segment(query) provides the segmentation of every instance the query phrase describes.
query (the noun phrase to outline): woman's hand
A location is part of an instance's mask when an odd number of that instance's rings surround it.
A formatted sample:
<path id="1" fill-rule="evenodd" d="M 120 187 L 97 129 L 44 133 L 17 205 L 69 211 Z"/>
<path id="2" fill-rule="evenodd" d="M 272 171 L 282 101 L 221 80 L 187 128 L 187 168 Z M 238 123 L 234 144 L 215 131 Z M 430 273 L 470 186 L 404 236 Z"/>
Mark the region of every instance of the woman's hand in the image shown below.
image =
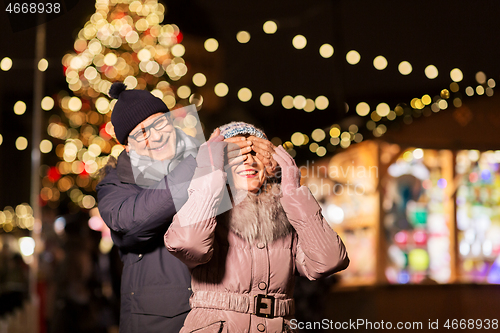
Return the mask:
<path id="1" fill-rule="evenodd" d="M 275 154 L 276 147 L 268 140 L 260 138 L 254 136 L 250 136 L 246 138 L 252 142 L 252 150 L 256 153 L 256 157 L 264 164 L 267 174 L 271 177 L 275 176 L 276 171 L 278 163 L 273 157 L 274 152 Z"/>
<path id="2" fill-rule="evenodd" d="M 251 146 L 253 142 L 244 137 L 230 137 L 232 138 L 225 139 L 224 142 L 227 142 L 227 151 L 228 167 L 233 165 L 243 163 L 248 157 L 248 155 L 252 150 Z"/>
<path id="3" fill-rule="evenodd" d="M 297 166 L 293 158 L 286 152 L 284 148 L 281 145 L 275 149 L 275 153 L 273 157 L 277 162 L 281 169 L 281 188 L 284 195 L 289 195 L 293 193 L 296 189 L 300 187 L 300 171 Z"/>

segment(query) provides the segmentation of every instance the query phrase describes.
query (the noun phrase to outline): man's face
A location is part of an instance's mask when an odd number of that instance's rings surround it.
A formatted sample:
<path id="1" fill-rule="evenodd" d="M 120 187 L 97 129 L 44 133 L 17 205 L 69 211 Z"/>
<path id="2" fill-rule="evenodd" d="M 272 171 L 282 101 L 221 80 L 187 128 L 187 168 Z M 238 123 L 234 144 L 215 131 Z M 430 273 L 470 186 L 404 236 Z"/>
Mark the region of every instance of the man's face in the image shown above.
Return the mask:
<path id="1" fill-rule="evenodd" d="M 128 138 L 129 146 L 128 148 L 136 151 L 138 155 L 148 156 L 155 160 L 161 160 L 170 159 L 175 155 L 176 141 L 176 133 L 173 125 L 167 113 L 156 113 L 147 118 L 135 127 L 130 133 Z"/>

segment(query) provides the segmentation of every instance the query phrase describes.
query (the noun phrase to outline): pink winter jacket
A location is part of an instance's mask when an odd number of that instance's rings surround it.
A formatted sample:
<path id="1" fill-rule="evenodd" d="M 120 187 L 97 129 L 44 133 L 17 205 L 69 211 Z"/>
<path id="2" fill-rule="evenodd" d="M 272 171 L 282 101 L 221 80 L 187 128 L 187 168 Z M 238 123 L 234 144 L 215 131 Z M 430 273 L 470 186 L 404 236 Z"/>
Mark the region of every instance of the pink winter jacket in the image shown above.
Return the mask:
<path id="1" fill-rule="evenodd" d="M 219 170 L 191 181 L 189 199 L 176 215 L 164 238 L 167 249 L 187 265 L 191 269 L 193 294 L 190 300 L 192 311 L 188 314 L 181 333 L 194 332 L 232 332 L 236 333 L 255 332 L 288 332 L 288 324 L 294 313 L 293 289 L 295 272 L 314 280 L 346 268 L 349 262 L 345 248 L 339 236 L 332 230 L 323 217 L 319 206 L 307 187 L 302 186 L 291 195 L 282 197 L 280 201 L 287 218 L 294 229 L 291 233 L 268 244 L 263 242 L 251 243 L 242 238 L 222 223 L 218 223 L 216 214 L 226 186 L 226 173 Z"/>

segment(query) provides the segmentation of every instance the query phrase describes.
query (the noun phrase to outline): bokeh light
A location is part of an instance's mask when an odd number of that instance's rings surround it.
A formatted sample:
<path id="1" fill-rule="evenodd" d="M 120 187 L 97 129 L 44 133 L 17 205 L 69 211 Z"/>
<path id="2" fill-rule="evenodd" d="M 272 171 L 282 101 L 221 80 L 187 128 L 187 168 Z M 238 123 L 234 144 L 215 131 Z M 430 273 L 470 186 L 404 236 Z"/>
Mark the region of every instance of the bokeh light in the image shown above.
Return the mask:
<path id="1" fill-rule="evenodd" d="M 272 94 L 268 92 L 264 92 L 260 97 L 260 101 L 263 106 L 269 106 L 273 104 L 274 100 L 274 98 Z"/>
<path id="2" fill-rule="evenodd" d="M 219 44 L 217 40 L 214 38 L 209 38 L 204 42 L 204 46 L 207 51 L 210 52 L 215 52 L 218 48 Z"/>
<path id="3" fill-rule="evenodd" d="M 314 141 L 320 142 L 324 140 L 326 136 L 326 135 L 323 129 L 317 128 L 319 129 L 316 129 L 312 132 L 311 137 L 312 137 Z"/>
<path id="4" fill-rule="evenodd" d="M 403 75 L 408 75 L 412 72 L 412 68 L 411 64 L 407 61 L 403 61 L 398 65 L 398 68 L 399 72 Z"/>
<path id="5" fill-rule="evenodd" d="M 267 34 L 274 34 L 277 30 L 278 26 L 277 26 L 276 22 L 272 21 L 266 21 L 263 26 L 263 31 Z"/>
<path id="6" fill-rule="evenodd" d="M 415 159 L 419 159 L 423 158 L 424 155 L 424 151 L 422 149 L 418 148 L 414 150 L 412 154 Z"/>
<path id="7" fill-rule="evenodd" d="M 85 195 L 82 199 L 82 204 L 83 208 L 88 209 L 90 209 L 94 207 L 96 203 L 96 201 L 94 197 L 90 195 Z"/>
<path id="8" fill-rule="evenodd" d="M 388 120 L 392 120 L 391 121 L 395 119 L 397 116 L 396 112 L 392 110 L 391 110 L 387 116 L 386 116 Z"/>
<path id="9" fill-rule="evenodd" d="M 309 112 L 310 112 L 314 111 L 316 107 L 315 104 L 314 100 L 310 99 L 306 99 L 306 105 L 304 107 L 304 111 Z"/>
<path id="10" fill-rule="evenodd" d="M 292 42 L 293 46 L 297 49 L 302 49 L 306 47 L 307 43 L 307 39 L 302 35 L 297 35 L 293 38 Z"/>
<path id="11" fill-rule="evenodd" d="M 358 143 L 362 142 L 363 139 L 363 135 L 360 133 L 356 133 L 354 136 L 354 140 L 357 144 Z"/>
<path id="12" fill-rule="evenodd" d="M 291 142 L 296 146 L 300 146 L 304 144 L 305 144 L 305 139 L 304 134 L 303 134 L 299 132 L 295 132 L 291 137 Z"/>
<path id="13" fill-rule="evenodd" d="M 350 50 L 346 55 L 346 59 L 349 64 L 353 65 L 358 64 L 361 58 L 360 54 L 356 51 L 354 50 Z"/>
<path id="14" fill-rule="evenodd" d="M 443 99 L 439 101 L 438 104 L 439 108 L 442 110 L 447 109 L 448 105 L 447 101 Z"/>
<path id="15" fill-rule="evenodd" d="M 349 140 L 341 140 L 340 142 L 340 146 L 345 149 L 349 147 L 351 145 L 351 141 Z"/>
<path id="16" fill-rule="evenodd" d="M 251 38 L 250 33 L 246 31 L 239 31 L 236 36 L 237 41 L 243 44 L 249 42 Z"/>
<path id="17" fill-rule="evenodd" d="M 438 75 L 438 69 L 433 65 L 429 65 L 425 68 L 424 72 L 427 78 L 431 79 L 435 79 Z"/>
<path id="18" fill-rule="evenodd" d="M 13 109 L 15 114 L 18 115 L 23 115 L 26 111 L 27 108 L 25 103 L 23 101 L 19 101 L 15 103 Z"/>
<path id="19" fill-rule="evenodd" d="M 105 65 L 110 66 L 114 66 L 117 62 L 118 58 L 117 57 L 114 53 L 109 53 L 104 57 L 104 61 Z M 144 51 L 148 52 L 150 51 L 145 50 L 141 50 L 138 55 L 139 59 L 142 60 L 141 57 L 141 52 L 142 52 L 143 56 L 145 52 L 142 51 Z"/>
<path id="20" fill-rule="evenodd" d="M 448 89 L 445 89 L 441 90 L 440 94 L 441 98 L 446 99 L 448 99 L 450 96 L 450 91 L 449 93 Z"/>
<path id="21" fill-rule="evenodd" d="M 384 57 L 380 55 L 375 58 L 374 57 L 373 63 L 374 67 L 378 70 L 382 70 L 386 68 L 388 64 L 387 59 Z"/>
<path id="22" fill-rule="evenodd" d="M 330 141 L 331 145 L 335 146 L 339 144 L 340 143 L 340 139 L 337 137 L 333 137 L 329 139 L 331 140 Z"/>
<path id="23" fill-rule="evenodd" d="M 384 103 L 381 103 L 377 105 L 376 109 L 376 113 L 381 117 L 385 117 L 389 114 L 390 110 L 390 108 L 388 104 Z"/>
<path id="24" fill-rule="evenodd" d="M 468 86 L 465 91 L 467 92 L 465 93 L 469 96 L 473 96 L 474 94 L 474 89 L 470 86 Z"/>
<path id="25" fill-rule="evenodd" d="M 288 95 L 287 95 L 282 98 L 282 106 L 286 109 L 292 109 L 293 107 L 294 98 L 292 96 Z"/>
<path id="26" fill-rule="evenodd" d="M 327 97 L 323 96 L 318 96 L 315 100 L 315 104 L 317 109 L 320 110 L 325 110 L 329 105 L 329 101 Z"/>
<path id="27" fill-rule="evenodd" d="M 369 114 L 370 110 L 370 108 L 368 104 L 364 102 L 361 102 L 357 104 L 356 109 L 356 113 L 361 116 L 365 116 Z"/>
<path id="28" fill-rule="evenodd" d="M 244 87 L 239 90 L 237 95 L 240 100 L 240 101 L 244 102 L 248 102 L 251 98 L 252 97 L 252 93 L 250 89 L 245 87 Z"/>
<path id="29" fill-rule="evenodd" d="M 182 57 L 185 53 L 185 47 L 181 44 L 175 44 L 171 49 L 171 53 L 176 57 Z"/>
<path id="30" fill-rule="evenodd" d="M 214 90 L 215 94 L 219 97 L 223 97 L 227 95 L 229 91 L 229 89 L 227 85 L 226 84 L 221 82 L 215 85 Z"/>
<path id="31" fill-rule="evenodd" d="M 486 82 L 486 74 L 484 72 L 480 71 L 476 73 L 475 77 L 476 81 L 480 84 L 485 84 Z"/>
<path id="32" fill-rule="evenodd" d="M 333 204 L 329 204 L 326 209 L 326 216 L 328 217 L 328 221 L 332 223 L 339 224 L 343 222 L 345 214 L 342 208 Z"/>
<path id="33" fill-rule="evenodd" d="M 207 79 L 205 75 L 201 73 L 196 73 L 195 75 L 194 73 L 192 80 L 195 85 L 199 87 L 201 87 L 205 85 L 207 81 Z"/>
<path id="34" fill-rule="evenodd" d="M 19 151 L 24 150 L 26 149 L 28 145 L 28 141 L 25 137 L 21 136 L 17 138 L 15 142 L 16 149 L 21 150 Z"/>
<path id="35" fill-rule="evenodd" d="M 46 111 L 47 111 L 51 110 L 54 106 L 54 101 L 52 97 L 48 96 L 47 96 L 43 98 L 41 102 L 41 108 Z"/>
<path id="36" fill-rule="evenodd" d="M 136 88 L 138 83 L 137 78 L 136 78 L 133 76 L 129 76 L 125 78 L 123 83 L 127 86 L 128 89 L 134 89 Z"/>
<path id="37" fill-rule="evenodd" d="M 18 241 L 19 245 L 19 249 L 22 255 L 25 256 L 32 256 L 35 250 L 35 242 L 33 238 L 31 237 L 20 237 Z"/>
<path id="38" fill-rule="evenodd" d="M 106 97 L 100 97 L 96 100 L 95 105 L 95 106 L 98 112 L 102 114 L 105 114 L 109 112 L 110 108 L 110 104 Z"/>
<path id="39" fill-rule="evenodd" d="M 48 153 L 52 150 L 53 146 L 51 141 L 46 139 L 45 139 L 40 142 L 40 151 L 43 153 Z"/>
<path id="40" fill-rule="evenodd" d="M 428 94 L 424 95 L 421 99 L 421 100 L 424 105 L 428 105 L 432 103 L 432 101 L 431 97 Z"/>
<path id="41" fill-rule="evenodd" d="M 70 110 L 75 112 L 80 110 L 82 106 L 82 102 L 79 97 L 74 96 L 76 97 L 71 97 L 68 103 L 68 107 Z"/>
<path id="42" fill-rule="evenodd" d="M 419 109 L 419 110 L 424 108 L 424 103 L 420 100 L 422 99 L 417 98 L 413 98 L 410 103 L 411 107 L 415 109 Z"/>
<path id="43" fill-rule="evenodd" d="M 177 89 L 177 94 L 180 98 L 185 99 L 187 99 L 191 94 L 191 89 L 189 86 L 185 85 L 181 86 Z"/>
<path id="44" fill-rule="evenodd" d="M 47 70 L 48 68 L 49 63 L 48 62 L 46 59 L 42 58 L 38 63 L 38 69 L 43 72 Z"/>
<path id="45" fill-rule="evenodd" d="M 305 97 L 301 95 L 297 95 L 293 100 L 293 105 L 295 108 L 300 110 L 304 108 L 305 107 L 307 102 Z"/>
<path id="46" fill-rule="evenodd" d="M 334 126 L 334 127 L 331 128 L 329 132 L 330 136 L 333 138 L 339 137 L 341 132 L 340 129 L 340 128 Z"/>
<path id="47" fill-rule="evenodd" d="M 329 44 L 324 44 L 320 47 L 319 51 L 320 55 L 324 58 L 329 58 L 333 56 L 334 52 L 334 48 Z"/>
<path id="48" fill-rule="evenodd" d="M 11 69 L 13 64 L 12 60 L 8 57 L 4 57 L 0 62 L 0 69 L 4 70 L 2 71 L 7 71 Z"/>
<path id="49" fill-rule="evenodd" d="M 316 154 L 320 157 L 324 157 L 322 156 L 326 155 L 327 151 L 325 147 L 321 146 L 320 146 L 316 149 Z"/>
<path id="50" fill-rule="evenodd" d="M 450 75 L 451 79 L 455 82 L 459 82 L 463 80 L 463 74 L 461 70 L 457 68 L 454 68 L 454 69 L 450 71 Z"/>

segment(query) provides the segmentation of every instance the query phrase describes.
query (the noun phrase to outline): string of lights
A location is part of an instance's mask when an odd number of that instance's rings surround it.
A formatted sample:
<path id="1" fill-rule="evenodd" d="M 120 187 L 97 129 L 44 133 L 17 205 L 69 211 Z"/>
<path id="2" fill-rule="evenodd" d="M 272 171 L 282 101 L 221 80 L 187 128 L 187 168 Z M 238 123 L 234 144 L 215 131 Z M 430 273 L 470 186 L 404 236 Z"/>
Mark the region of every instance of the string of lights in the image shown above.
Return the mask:
<path id="1" fill-rule="evenodd" d="M 367 102 L 358 102 L 355 108 L 356 114 L 361 117 L 368 117 L 364 126 L 376 137 L 381 137 L 387 130 L 387 125 L 379 122 L 383 120 L 392 121 L 401 116 L 405 124 L 410 124 L 415 117 L 426 116 L 447 109 L 450 98 L 455 107 L 460 107 L 462 103 L 462 98 L 459 92 L 459 84 L 463 79 L 463 73 L 458 67 L 449 71 L 452 82 L 448 88 L 442 89 L 440 93 L 432 98 L 427 94 L 419 98 L 413 98 L 408 105 L 401 102 L 392 109 L 386 102 L 380 102 L 373 111 Z M 309 135 L 315 142 L 310 143 L 309 136 L 300 132 L 293 133 L 289 141 L 282 142 L 280 138 L 273 138 L 273 143 L 282 145 L 295 157 L 296 151 L 292 148 L 309 144 L 309 150 L 321 157 L 327 154 L 328 149 L 318 144 L 323 141 L 329 136 L 327 144 L 331 147 L 338 146 L 345 148 L 349 147 L 352 142 L 358 143 L 363 141 L 363 136 L 359 131 L 359 127 L 355 124 L 350 124 L 344 132 L 339 124 L 333 124 L 326 128 L 317 128 Z M 313 99 L 300 95 L 294 96 L 286 95 L 281 98 L 282 108 L 302 110 L 309 113 L 318 110 L 328 109 L 329 103 L 328 97 L 321 95 Z M 478 84 L 475 88 L 471 86 L 467 86 L 464 91 L 467 96 L 482 95 L 492 96 L 497 82 L 492 78 L 487 79 L 485 73 L 478 71 L 475 78 Z M 297 35 L 292 38 L 292 46 L 298 50 L 304 49 L 307 45 L 307 38 L 302 35 Z M 247 102 L 251 100 L 253 94 L 250 88 L 244 87 L 237 91 L 237 97 L 242 102 Z M 346 53 L 346 61 L 351 65 L 357 65 L 361 59 L 360 53 L 355 50 L 351 50 Z M 260 102 L 263 106 L 268 107 L 274 104 L 275 96 L 270 92 L 265 92 L 260 95 Z M 221 82 L 214 85 L 214 91 L 217 96 L 224 97 L 229 93 L 230 88 L 225 83 Z M 265 34 L 273 34 L 277 32 L 278 24 L 270 19 L 261 26 Z M 380 55 L 373 59 L 373 65 L 376 69 L 381 71 L 387 68 L 388 62 L 384 56 Z M 412 74 L 413 66 L 407 61 L 401 61 L 398 65 L 398 70 L 402 76 Z M 320 57 L 329 58 L 333 56 L 334 50 L 332 45 L 325 43 L 319 49 Z M 436 79 L 440 73 L 437 67 L 431 64 L 424 69 L 424 73 L 428 79 Z M 210 38 L 205 41 L 204 45 L 207 52 L 215 52 L 219 47 L 219 42 L 214 38 Z M 239 43 L 246 44 L 250 42 L 251 36 L 249 32 L 243 30 L 236 33 L 236 39 Z M 457 95 L 451 96 L 450 91 Z M 350 106 L 346 104 L 346 111 Z"/>

